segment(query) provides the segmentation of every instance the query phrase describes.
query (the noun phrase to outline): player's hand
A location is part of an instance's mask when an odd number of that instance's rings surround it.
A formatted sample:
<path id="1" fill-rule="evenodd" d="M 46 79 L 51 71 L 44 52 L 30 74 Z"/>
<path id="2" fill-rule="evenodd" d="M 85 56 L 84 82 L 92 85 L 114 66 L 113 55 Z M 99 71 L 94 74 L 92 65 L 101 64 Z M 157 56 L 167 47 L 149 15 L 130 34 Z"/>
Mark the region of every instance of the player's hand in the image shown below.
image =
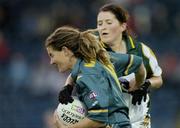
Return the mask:
<path id="1" fill-rule="evenodd" d="M 60 120 L 58 116 L 57 111 L 55 111 L 54 114 L 54 124 L 55 128 L 69 128 L 63 124 Z"/>
<path id="2" fill-rule="evenodd" d="M 140 89 L 130 92 L 130 93 L 132 96 L 132 104 L 135 105 L 136 105 L 137 102 L 139 106 L 140 105 L 143 99 L 144 101 L 145 102 L 147 98 L 147 94 L 148 94 L 150 90 L 149 91 L 150 81 L 148 80 L 146 80 L 144 84 L 140 87 Z"/>
<path id="3" fill-rule="evenodd" d="M 129 87 L 130 89 L 129 82 L 129 81 L 123 78 L 119 78 L 119 81 L 121 85 L 123 93 L 124 92 L 128 92 Z"/>
<path id="4" fill-rule="evenodd" d="M 65 104 L 72 103 L 73 102 L 72 93 L 73 89 L 73 85 L 67 84 L 69 85 L 66 85 L 61 89 L 59 93 L 58 100 L 60 103 Z"/>

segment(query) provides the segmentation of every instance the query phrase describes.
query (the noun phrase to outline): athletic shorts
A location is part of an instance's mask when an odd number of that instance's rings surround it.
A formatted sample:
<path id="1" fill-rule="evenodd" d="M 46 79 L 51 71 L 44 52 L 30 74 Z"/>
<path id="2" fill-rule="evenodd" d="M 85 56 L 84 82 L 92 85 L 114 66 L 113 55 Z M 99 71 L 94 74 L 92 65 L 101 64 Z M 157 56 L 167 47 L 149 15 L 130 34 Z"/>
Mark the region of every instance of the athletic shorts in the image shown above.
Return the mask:
<path id="1" fill-rule="evenodd" d="M 130 121 L 132 125 L 132 128 L 151 128 L 151 126 L 150 117 L 148 104 L 149 100 L 149 96 L 147 94 L 147 98 L 145 102 L 143 100 L 140 105 L 136 105 L 138 104 L 134 105 L 132 103 L 132 95 L 127 93 L 123 93 L 123 95 L 125 99 L 125 101 L 129 109 L 129 115 Z"/>

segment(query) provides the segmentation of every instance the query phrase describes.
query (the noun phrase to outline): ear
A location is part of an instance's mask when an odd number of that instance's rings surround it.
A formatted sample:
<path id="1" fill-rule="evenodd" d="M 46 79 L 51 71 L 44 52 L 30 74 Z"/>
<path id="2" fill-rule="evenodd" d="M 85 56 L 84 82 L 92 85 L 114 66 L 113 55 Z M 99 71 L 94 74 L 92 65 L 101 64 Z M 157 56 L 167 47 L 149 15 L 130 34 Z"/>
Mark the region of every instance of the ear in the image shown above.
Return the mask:
<path id="1" fill-rule="evenodd" d="M 127 28 L 127 23 L 123 23 L 122 22 L 121 27 L 122 32 L 126 30 Z"/>
<path id="2" fill-rule="evenodd" d="M 70 56 L 74 53 L 70 52 L 72 51 L 70 50 L 65 46 L 64 47 L 63 45 L 62 50 L 65 56 Z"/>

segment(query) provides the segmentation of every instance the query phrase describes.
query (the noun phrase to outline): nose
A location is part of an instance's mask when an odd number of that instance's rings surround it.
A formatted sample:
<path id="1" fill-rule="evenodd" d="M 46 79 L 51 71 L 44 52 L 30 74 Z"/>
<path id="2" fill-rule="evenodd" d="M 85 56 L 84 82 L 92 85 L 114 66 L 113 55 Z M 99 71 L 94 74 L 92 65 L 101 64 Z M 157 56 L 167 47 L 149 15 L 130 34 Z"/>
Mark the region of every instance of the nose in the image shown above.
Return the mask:
<path id="1" fill-rule="evenodd" d="M 101 25 L 97 25 L 98 30 L 101 30 L 105 28 L 105 25 L 102 23 Z"/>
<path id="2" fill-rule="evenodd" d="M 102 33 L 105 29 L 106 28 L 102 26 L 98 26 L 98 31 L 101 36 Z"/>
<path id="3" fill-rule="evenodd" d="M 103 32 L 102 31 L 106 30 L 106 28 L 107 28 L 105 24 L 101 24 L 103 25 L 99 26 L 98 30 L 99 28 L 99 31 Z"/>
<path id="4" fill-rule="evenodd" d="M 103 23 L 101 28 L 103 31 L 106 27 L 105 23 L 104 25 Z"/>

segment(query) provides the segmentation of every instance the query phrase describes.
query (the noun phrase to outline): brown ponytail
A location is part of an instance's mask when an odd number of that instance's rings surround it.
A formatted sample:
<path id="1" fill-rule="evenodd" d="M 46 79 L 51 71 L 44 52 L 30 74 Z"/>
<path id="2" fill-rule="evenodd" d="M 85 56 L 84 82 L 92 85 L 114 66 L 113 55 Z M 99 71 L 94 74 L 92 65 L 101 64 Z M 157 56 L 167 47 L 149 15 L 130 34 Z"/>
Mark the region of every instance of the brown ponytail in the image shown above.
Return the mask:
<path id="1" fill-rule="evenodd" d="M 51 46 L 54 50 L 61 51 L 63 46 L 65 46 L 73 52 L 75 57 L 83 59 L 85 62 L 89 62 L 93 60 L 97 60 L 101 62 L 103 64 L 107 66 L 108 65 L 112 65 L 109 58 L 109 55 L 105 49 L 104 49 L 99 41 L 91 32 L 95 30 L 89 30 L 82 32 L 81 32 L 77 29 L 71 27 L 65 26 L 64 26 L 55 30 L 46 40 L 45 47 Z"/>

